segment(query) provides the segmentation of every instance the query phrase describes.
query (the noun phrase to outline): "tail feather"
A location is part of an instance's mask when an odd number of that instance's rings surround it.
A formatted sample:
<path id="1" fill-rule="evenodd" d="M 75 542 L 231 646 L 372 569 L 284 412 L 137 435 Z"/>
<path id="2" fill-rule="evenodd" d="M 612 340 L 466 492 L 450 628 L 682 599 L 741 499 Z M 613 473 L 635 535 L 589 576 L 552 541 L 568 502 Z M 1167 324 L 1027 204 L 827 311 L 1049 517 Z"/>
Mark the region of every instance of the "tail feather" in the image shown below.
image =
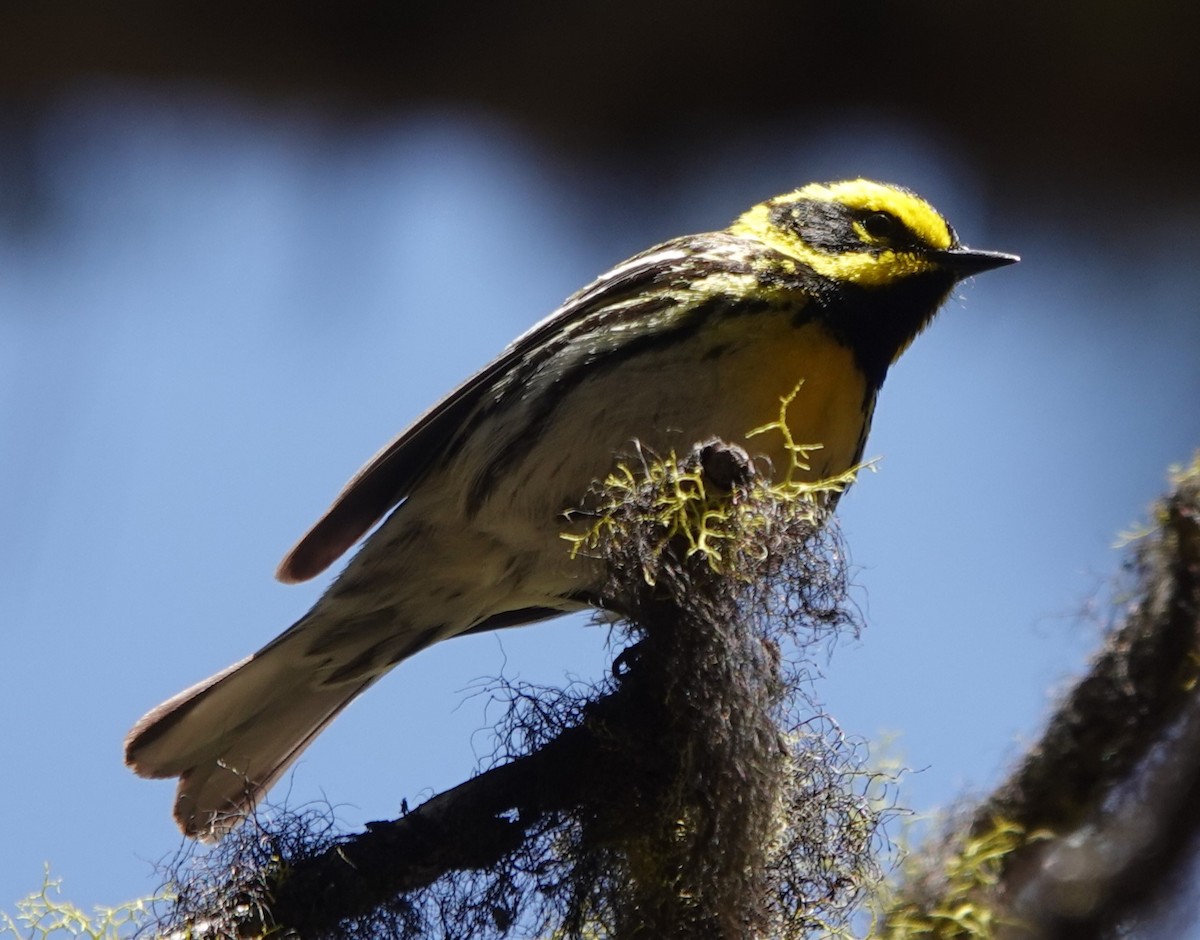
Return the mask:
<path id="1" fill-rule="evenodd" d="M 374 682 L 378 674 L 333 687 L 315 683 L 310 662 L 284 638 L 167 701 L 141 718 L 125 741 L 125 762 L 140 776 L 160 778 L 179 776 L 174 815 L 186 835 L 207 839 L 219 838 L 249 812 L 313 739 L 361 692 Z"/>
<path id="2" fill-rule="evenodd" d="M 186 835 L 214 840 L 238 824 L 313 740 L 356 697 L 399 662 L 443 638 L 467 631 L 452 625 L 477 623 L 489 629 L 538 619 L 558 612 L 556 607 L 531 606 L 480 618 L 478 602 L 469 598 L 434 626 L 411 627 L 395 607 L 359 608 L 360 599 L 351 580 L 341 594 L 331 593 L 296 624 L 251 656 L 164 702 L 138 721 L 125 741 L 125 762 L 138 775 L 154 778 L 179 777 L 173 814 Z"/>

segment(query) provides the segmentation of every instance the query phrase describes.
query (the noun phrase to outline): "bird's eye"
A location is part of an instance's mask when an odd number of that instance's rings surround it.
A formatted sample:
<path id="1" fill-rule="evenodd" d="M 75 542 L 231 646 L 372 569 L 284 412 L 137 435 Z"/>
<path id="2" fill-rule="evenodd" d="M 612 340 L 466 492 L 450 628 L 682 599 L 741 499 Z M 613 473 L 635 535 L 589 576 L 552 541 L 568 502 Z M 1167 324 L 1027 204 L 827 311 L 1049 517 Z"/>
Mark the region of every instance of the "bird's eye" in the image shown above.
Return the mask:
<path id="1" fill-rule="evenodd" d="M 875 212 L 866 216 L 861 223 L 863 231 L 873 240 L 886 240 L 892 238 L 897 233 L 897 220 L 892 216 L 883 212 Z"/>

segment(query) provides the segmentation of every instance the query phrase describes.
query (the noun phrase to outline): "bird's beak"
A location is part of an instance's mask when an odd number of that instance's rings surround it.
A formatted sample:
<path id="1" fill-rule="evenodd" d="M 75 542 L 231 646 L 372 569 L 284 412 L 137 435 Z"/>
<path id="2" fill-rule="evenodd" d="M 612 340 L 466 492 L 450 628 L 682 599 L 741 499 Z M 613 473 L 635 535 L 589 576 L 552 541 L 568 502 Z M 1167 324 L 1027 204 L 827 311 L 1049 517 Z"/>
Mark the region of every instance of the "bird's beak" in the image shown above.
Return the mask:
<path id="1" fill-rule="evenodd" d="M 940 265 L 953 273 L 959 278 L 966 278 L 989 270 L 1018 262 L 1021 259 L 1017 255 L 999 252 L 982 251 L 959 247 L 935 253 L 935 258 Z"/>

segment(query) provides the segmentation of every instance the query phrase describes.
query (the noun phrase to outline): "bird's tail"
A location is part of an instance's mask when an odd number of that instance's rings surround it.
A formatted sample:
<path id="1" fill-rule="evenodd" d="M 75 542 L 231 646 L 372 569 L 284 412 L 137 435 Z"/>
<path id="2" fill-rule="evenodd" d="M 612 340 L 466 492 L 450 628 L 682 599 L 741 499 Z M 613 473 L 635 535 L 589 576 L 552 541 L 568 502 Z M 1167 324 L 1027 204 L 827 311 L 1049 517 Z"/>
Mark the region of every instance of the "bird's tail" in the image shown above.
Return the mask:
<path id="1" fill-rule="evenodd" d="M 295 628 L 255 654 L 170 699 L 144 715 L 125 739 L 125 762 L 140 776 L 156 778 L 180 777 L 173 814 L 186 835 L 209 840 L 218 838 L 250 811 L 307 746 L 356 696 L 374 682 L 382 673 L 360 674 L 352 681 L 326 685 L 314 682 L 311 666 L 301 648 L 306 645 Z"/>

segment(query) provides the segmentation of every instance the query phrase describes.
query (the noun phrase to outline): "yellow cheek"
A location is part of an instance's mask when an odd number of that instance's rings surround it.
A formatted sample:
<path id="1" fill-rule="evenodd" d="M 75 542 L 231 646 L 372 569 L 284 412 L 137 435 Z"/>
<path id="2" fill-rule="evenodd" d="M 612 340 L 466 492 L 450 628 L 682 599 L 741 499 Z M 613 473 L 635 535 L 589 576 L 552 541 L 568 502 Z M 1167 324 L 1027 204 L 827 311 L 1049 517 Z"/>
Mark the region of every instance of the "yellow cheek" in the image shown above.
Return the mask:
<path id="1" fill-rule="evenodd" d="M 937 270 L 936 264 L 916 254 L 886 250 L 877 253 L 865 252 L 847 252 L 836 254 L 824 254 L 809 249 L 807 263 L 819 274 L 843 282 L 850 282 L 867 287 L 881 287 L 915 275 Z"/>

